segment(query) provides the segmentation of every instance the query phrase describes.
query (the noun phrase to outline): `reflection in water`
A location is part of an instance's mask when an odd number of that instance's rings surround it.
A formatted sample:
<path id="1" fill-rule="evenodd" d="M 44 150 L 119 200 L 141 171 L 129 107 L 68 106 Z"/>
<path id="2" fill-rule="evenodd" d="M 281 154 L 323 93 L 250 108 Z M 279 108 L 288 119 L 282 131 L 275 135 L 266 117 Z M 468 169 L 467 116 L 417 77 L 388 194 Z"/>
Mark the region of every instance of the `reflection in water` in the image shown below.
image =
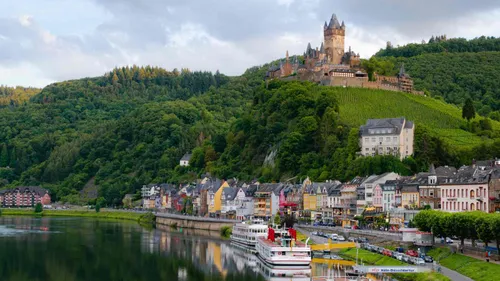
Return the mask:
<path id="1" fill-rule="evenodd" d="M 306 273 L 299 274 L 292 278 L 271 277 L 274 270 L 265 267 L 259 262 L 256 256 L 223 240 L 215 233 L 196 231 L 161 229 L 148 230 L 140 227 L 136 223 L 108 221 L 80 218 L 22 218 L 0 217 L 0 275 L 2 281 L 78 281 L 82 280 L 131 281 L 152 280 L 157 281 L 166 280 L 170 281 L 227 280 L 249 281 L 260 280 L 290 280 L 299 281 L 311 279 L 305 277 Z M 309 273 L 315 276 L 338 276 L 346 268 L 330 262 L 315 261 Z"/>

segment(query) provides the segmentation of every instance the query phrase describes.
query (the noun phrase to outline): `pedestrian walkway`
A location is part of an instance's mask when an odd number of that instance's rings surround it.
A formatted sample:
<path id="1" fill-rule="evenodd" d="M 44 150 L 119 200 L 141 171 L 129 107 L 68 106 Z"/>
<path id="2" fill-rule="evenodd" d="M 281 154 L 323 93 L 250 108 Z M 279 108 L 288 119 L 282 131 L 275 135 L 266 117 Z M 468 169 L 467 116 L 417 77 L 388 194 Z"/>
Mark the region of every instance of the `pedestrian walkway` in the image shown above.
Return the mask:
<path id="1" fill-rule="evenodd" d="M 464 255 L 473 258 L 478 259 L 480 261 L 486 262 L 486 257 L 484 255 L 480 255 L 469 253 L 465 253 L 461 255 Z M 489 260 L 490 263 L 499 264 L 500 266 L 500 261 L 493 260 L 491 257 Z"/>
<path id="2" fill-rule="evenodd" d="M 440 273 L 446 276 L 452 280 L 455 281 L 472 281 L 474 280 L 457 272 L 442 266 L 441 265 L 441 269 L 439 273 Z"/>

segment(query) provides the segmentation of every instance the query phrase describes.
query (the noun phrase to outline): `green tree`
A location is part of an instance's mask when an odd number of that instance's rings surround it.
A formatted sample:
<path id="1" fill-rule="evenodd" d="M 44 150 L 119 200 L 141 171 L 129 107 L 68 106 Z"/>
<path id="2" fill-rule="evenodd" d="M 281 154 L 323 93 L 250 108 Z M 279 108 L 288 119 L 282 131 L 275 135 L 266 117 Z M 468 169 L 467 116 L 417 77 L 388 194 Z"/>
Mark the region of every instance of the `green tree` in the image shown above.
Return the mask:
<path id="1" fill-rule="evenodd" d="M 0 167 L 5 167 L 9 165 L 9 157 L 7 147 L 4 143 L 2 146 L 2 148 L 0 154 Z"/>
<path id="2" fill-rule="evenodd" d="M 98 213 L 100 212 L 101 207 L 100 203 L 96 203 L 95 208 L 95 212 Z"/>
<path id="3" fill-rule="evenodd" d="M 43 207 L 41 203 L 37 203 L 35 206 L 35 213 L 41 213 L 43 211 Z"/>
<path id="4" fill-rule="evenodd" d="M 274 216 L 274 221 L 273 221 L 275 225 L 281 225 L 281 218 L 279 213 L 276 213 L 275 218 Z"/>
<path id="5" fill-rule="evenodd" d="M 473 102 L 471 98 L 467 98 L 462 108 L 462 118 L 467 119 L 468 123 L 471 119 L 474 119 L 476 114 Z"/>
<path id="6" fill-rule="evenodd" d="M 476 229 L 479 239 L 480 239 L 484 242 L 486 247 L 487 247 L 490 242 L 494 239 L 494 233 L 490 230 L 491 220 L 490 215 L 483 215 L 485 214 L 478 216 L 475 222 Z"/>
<path id="7" fill-rule="evenodd" d="M 500 249 L 500 215 L 496 214 L 493 214 L 488 221 L 490 226 L 490 231 L 492 235 L 493 235 L 492 240 L 496 242 L 496 245 L 497 249 Z"/>

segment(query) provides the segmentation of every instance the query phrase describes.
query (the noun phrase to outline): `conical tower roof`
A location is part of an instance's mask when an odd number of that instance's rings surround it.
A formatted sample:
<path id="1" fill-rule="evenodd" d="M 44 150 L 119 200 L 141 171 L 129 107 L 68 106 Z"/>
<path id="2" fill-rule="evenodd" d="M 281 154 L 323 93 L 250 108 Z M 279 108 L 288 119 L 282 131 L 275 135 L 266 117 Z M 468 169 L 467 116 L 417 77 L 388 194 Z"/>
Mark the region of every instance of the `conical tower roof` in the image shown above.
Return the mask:
<path id="1" fill-rule="evenodd" d="M 337 14 L 332 14 L 332 16 L 329 23 L 328 28 L 339 28 L 341 27 L 336 15 Z"/>

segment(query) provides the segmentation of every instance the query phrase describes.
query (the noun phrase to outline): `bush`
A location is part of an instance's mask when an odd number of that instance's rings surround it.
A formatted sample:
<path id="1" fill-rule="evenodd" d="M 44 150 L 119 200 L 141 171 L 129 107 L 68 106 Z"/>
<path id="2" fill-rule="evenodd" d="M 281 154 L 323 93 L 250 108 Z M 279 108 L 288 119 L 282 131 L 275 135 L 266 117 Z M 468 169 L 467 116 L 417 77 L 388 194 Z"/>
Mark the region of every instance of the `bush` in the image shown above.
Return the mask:
<path id="1" fill-rule="evenodd" d="M 222 226 L 220 229 L 220 233 L 222 237 L 229 238 L 231 236 L 232 232 L 232 228 L 229 226 Z"/>
<path id="2" fill-rule="evenodd" d="M 148 213 L 141 215 L 139 219 L 139 223 L 144 226 L 149 226 L 154 227 L 155 225 L 155 221 L 156 217 L 155 216 L 152 212 L 148 212 Z"/>
<path id="3" fill-rule="evenodd" d="M 95 205 L 95 209 L 96 213 L 99 213 L 101 208 L 101 206 L 99 203 Z"/>
<path id="4" fill-rule="evenodd" d="M 41 203 L 37 203 L 35 206 L 35 213 L 41 213 L 43 211 L 43 207 Z"/>

